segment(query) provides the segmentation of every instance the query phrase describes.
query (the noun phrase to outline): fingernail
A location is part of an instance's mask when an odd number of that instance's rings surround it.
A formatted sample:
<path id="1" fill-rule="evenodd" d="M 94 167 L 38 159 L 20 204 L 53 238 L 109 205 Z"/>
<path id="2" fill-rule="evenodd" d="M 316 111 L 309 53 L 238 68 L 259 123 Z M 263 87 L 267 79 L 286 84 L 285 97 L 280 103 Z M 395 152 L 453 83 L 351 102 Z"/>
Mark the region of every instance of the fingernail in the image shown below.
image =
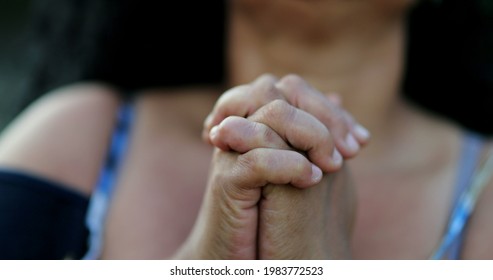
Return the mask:
<path id="1" fill-rule="evenodd" d="M 313 183 L 317 183 L 321 180 L 322 176 L 322 172 L 320 168 L 319 168 L 315 165 L 312 164 L 312 174 L 311 178 Z"/>
<path id="2" fill-rule="evenodd" d="M 357 124 L 354 129 L 354 132 L 357 136 L 358 137 L 366 140 L 369 139 L 370 136 L 370 132 L 365 128 L 362 125 L 358 124 Z"/>
<path id="3" fill-rule="evenodd" d="M 346 142 L 348 149 L 352 152 L 356 152 L 358 151 L 360 146 L 352 134 L 349 133 L 346 138 Z"/>
<path id="4" fill-rule="evenodd" d="M 334 150 L 332 156 L 332 161 L 334 166 L 338 166 L 342 165 L 342 156 L 338 150 L 334 148 Z"/>

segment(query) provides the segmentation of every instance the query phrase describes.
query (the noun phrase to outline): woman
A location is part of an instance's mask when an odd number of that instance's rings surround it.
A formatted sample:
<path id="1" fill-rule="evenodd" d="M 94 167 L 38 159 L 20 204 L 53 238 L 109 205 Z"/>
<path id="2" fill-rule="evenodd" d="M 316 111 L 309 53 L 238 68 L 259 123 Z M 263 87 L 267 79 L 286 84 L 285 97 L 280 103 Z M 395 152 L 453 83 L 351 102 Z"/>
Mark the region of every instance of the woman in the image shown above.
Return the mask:
<path id="1" fill-rule="evenodd" d="M 294 107 L 309 115 L 310 125 L 332 132 L 338 125 L 355 134 L 352 139 L 344 134 L 331 133 L 331 149 L 310 154 L 305 138 L 292 144 L 282 132 L 288 130 L 282 114 L 256 116 L 271 109 L 272 99 L 245 100 L 256 109 L 242 115 L 234 102 L 218 103 L 205 133 L 215 125 L 220 124 L 208 140 L 225 151 L 215 153 L 210 176 L 211 148 L 200 141 L 200 133 L 203 120 L 211 110 L 221 90 L 199 87 L 177 88 L 151 88 L 141 92 L 135 100 L 131 130 L 124 159 L 114 180 L 116 186 L 108 212 L 102 258 L 167 258 L 171 257 L 306 258 L 340 257 L 397 259 L 430 257 L 448 232 L 447 223 L 462 188 L 469 189 L 468 179 L 475 169 L 486 142 L 443 120 L 423 112 L 401 99 L 399 95 L 403 70 L 406 22 L 406 15 L 414 1 L 318 2 L 290 1 L 233 1 L 229 7 L 228 86 L 246 84 L 267 72 L 283 78 L 287 73 L 297 73 L 302 79 L 292 76 L 279 80 L 264 77 L 239 91 L 232 100 L 245 95 L 248 88 L 260 88 L 258 96 L 269 96 L 273 88 L 280 88 L 277 96 L 286 99 L 289 107 L 275 101 L 278 112 L 287 112 Z M 53 180 L 86 195 L 90 194 L 97 183 L 115 124 L 114 116 L 119 108 L 119 93 L 111 87 L 88 83 L 63 88 L 36 103 L 4 132 L 0 144 L 0 163 L 5 167 L 21 170 Z M 235 142 L 227 138 L 228 133 L 239 135 L 251 122 L 270 127 L 275 120 L 282 124 L 269 133 L 278 139 L 270 148 L 307 151 L 307 158 L 323 171 L 331 173 L 308 182 L 301 180 L 261 181 L 274 184 L 291 183 L 296 187 L 311 187 L 300 191 L 290 186 L 262 188 L 263 201 L 252 208 L 232 207 L 231 217 L 242 216 L 243 210 L 258 211 L 244 220 L 248 225 L 240 228 L 240 239 L 235 239 L 236 227 L 224 227 L 225 213 L 216 213 L 211 203 L 229 201 L 214 191 L 222 179 L 236 187 L 232 190 L 245 190 L 235 184 L 238 178 L 218 175 L 234 173 L 220 171 L 236 166 L 232 160 L 257 148 L 260 143 Z M 474 258 L 491 258 L 493 244 L 484 237 L 492 235 L 493 226 L 489 221 L 493 191 L 490 183 L 484 190 L 474 213 L 463 232 L 464 239 L 454 239 L 454 245 L 463 249 L 451 257 Z M 313 94 L 301 100 L 320 100 L 321 92 L 339 92 L 345 109 L 372 132 L 372 144 L 356 155 L 366 140 L 357 138 L 356 128 L 345 114 L 336 109 L 337 98 L 333 96 L 329 111 L 339 117 L 337 123 L 326 123 L 313 105 L 304 107 L 288 93 L 302 87 Z M 346 158 L 356 156 L 340 171 L 324 166 L 317 154 L 335 155 L 334 147 Z M 226 116 L 237 114 L 248 117 L 248 123 L 228 127 Z M 350 185 L 354 180 L 356 209 L 354 222 L 350 217 L 354 208 Z M 245 186 L 258 185 L 254 177 L 246 177 Z M 252 228 L 256 217 L 260 220 L 259 228 Z M 322 148 L 323 138 L 312 144 Z M 258 238 L 260 246 L 251 248 Z M 313 214 L 313 219 L 305 219 L 306 214 Z M 279 174 L 288 167 L 281 165 Z M 204 189 L 208 176 L 210 185 Z M 205 193 L 203 209 L 199 210 Z"/>

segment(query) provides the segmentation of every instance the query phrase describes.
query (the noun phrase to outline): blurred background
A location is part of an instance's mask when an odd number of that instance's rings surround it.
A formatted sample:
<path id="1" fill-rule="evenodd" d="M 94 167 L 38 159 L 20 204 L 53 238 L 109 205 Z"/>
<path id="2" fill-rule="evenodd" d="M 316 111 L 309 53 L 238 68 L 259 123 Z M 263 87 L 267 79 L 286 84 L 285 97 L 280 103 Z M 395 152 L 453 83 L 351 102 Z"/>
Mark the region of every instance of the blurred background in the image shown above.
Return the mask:
<path id="1" fill-rule="evenodd" d="M 99 80 L 117 86 L 123 94 L 130 94 L 136 90 L 156 86 L 178 86 L 196 84 L 220 84 L 224 82 L 224 25 L 225 1 L 194 1 L 192 10 L 189 1 L 121 0 L 0 0 L 0 134 L 8 121 L 29 103 L 50 90 L 66 84 L 84 80 Z M 493 9 L 493 0 L 446 0 L 442 1 L 419 1 L 410 16 L 408 50 L 403 88 L 406 98 L 424 108 L 446 117 L 467 128 L 484 134 L 493 135 L 493 127 L 489 120 L 493 119 Z"/>
<path id="2" fill-rule="evenodd" d="M 80 81 L 101 81 L 119 88 L 123 97 L 130 97 L 139 89 L 157 86 L 165 86 L 169 87 L 211 84 L 216 85 L 223 82 L 224 44 L 224 1 L 194 1 L 191 10 L 189 1 L 121 0 L 0 0 L 0 134 L 8 122 L 28 105 L 44 94 L 58 87 Z"/>
<path id="3" fill-rule="evenodd" d="M 28 77 L 27 62 L 27 25 L 29 14 L 29 8 L 30 0 L 1 0 L 0 3 L 0 131 L 2 131 L 8 121 L 16 111 L 18 105 L 21 100 L 22 93 L 25 89 L 22 82 Z"/>

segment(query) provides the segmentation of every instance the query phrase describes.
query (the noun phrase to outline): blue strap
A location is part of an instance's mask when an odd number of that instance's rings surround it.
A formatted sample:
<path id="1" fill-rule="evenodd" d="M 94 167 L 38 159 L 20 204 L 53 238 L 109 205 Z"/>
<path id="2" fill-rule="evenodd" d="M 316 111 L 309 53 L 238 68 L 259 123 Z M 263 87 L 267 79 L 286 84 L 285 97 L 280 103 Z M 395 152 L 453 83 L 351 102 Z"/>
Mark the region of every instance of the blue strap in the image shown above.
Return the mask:
<path id="1" fill-rule="evenodd" d="M 430 259 L 442 259 L 446 257 L 449 259 L 458 259 L 460 256 L 460 252 L 464 234 L 464 230 L 471 214 L 474 209 L 474 204 L 469 194 L 471 190 L 471 183 L 474 176 L 474 172 L 477 167 L 483 145 L 483 141 L 480 136 L 470 133 L 465 133 L 463 141 L 461 155 L 458 164 L 456 183 L 455 188 L 454 201 L 450 218 L 444 235 L 439 246 Z"/>
<path id="2" fill-rule="evenodd" d="M 119 108 L 117 119 L 117 123 L 112 138 L 111 143 L 103 169 L 101 170 L 100 177 L 90 200 L 88 212 L 86 218 L 86 223 L 90 233 L 89 238 L 89 249 L 83 259 L 95 259 L 99 258 L 102 249 L 103 231 L 109 204 L 115 186 L 117 182 L 118 172 L 121 166 L 128 145 L 130 132 L 134 113 L 131 104 L 124 104 Z"/>

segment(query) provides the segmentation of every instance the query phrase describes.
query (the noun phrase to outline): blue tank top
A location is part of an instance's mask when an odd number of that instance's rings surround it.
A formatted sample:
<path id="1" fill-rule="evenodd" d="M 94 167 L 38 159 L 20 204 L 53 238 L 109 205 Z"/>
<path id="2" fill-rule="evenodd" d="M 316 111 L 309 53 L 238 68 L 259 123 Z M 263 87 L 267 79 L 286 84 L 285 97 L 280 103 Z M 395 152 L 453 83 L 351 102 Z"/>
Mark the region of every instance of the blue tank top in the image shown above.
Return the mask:
<path id="1" fill-rule="evenodd" d="M 99 180 L 90 199 L 86 220 L 86 224 L 89 231 L 89 248 L 83 259 L 96 259 L 100 257 L 102 247 L 103 233 L 107 212 L 117 179 L 119 170 L 125 157 L 129 140 L 130 131 L 132 127 L 132 123 L 134 118 L 134 111 L 131 104 L 126 104 L 121 106 L 118 112 L 116 125 L 112 137 L 111 142 L 103 168 L 100 173 Z"/>

